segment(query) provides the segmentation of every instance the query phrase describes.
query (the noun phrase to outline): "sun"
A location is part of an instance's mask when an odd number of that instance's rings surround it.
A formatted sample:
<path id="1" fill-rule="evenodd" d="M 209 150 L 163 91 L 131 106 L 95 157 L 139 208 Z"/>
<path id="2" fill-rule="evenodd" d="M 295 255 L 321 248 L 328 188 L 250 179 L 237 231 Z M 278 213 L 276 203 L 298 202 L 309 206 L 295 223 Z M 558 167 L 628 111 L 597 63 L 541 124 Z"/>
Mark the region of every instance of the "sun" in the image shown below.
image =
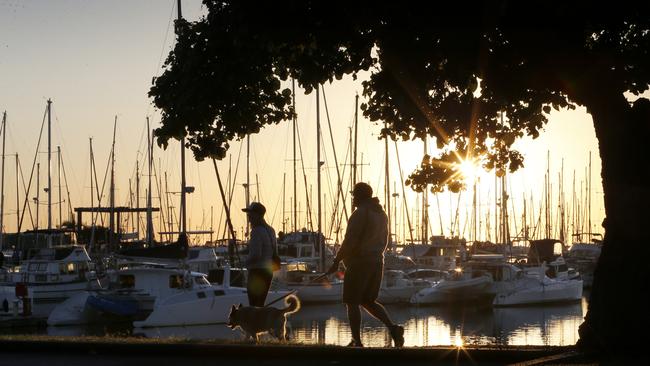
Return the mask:
<path id="1" fill-rule="evenodd" d="M 469 160 L 463 160 L 458 166 L 458 170 L 463 177 L 470 181 L 472 181 L 479 176 L 481 172 L 481 168 L 477 162 Z"/>

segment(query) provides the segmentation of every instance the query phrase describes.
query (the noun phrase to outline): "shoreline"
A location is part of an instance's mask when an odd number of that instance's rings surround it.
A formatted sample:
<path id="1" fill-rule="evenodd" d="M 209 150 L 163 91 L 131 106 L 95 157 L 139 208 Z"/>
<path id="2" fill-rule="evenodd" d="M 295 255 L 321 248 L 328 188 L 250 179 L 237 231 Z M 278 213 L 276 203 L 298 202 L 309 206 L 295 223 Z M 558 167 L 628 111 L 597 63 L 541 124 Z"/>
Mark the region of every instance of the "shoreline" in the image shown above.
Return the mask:
<path id="1" fill-rule="evenodd" d="M 256 344 L 241 342 L 203 341 L 191 341 L 184 339 L 159 339 L 103 337 L 63 337 L 28 335 L 0 335 L 0 352 L 30 362 L 45 360 L 47 365 L 67 364 L 71 361 L 92 362 L 94 366 L 113 363 L 118 360 L 122 364 L 141 364 L 144 358 L 151 361 L 178 363 L 185 361 L 206 361 L 213 362 L 217 359 L 235 361 L 245 364 L 249 362 L 269 364 L 302 365 L 306 362 L 323 362 L 327 364 L 359 364 L 359 362 L 370 362 L 374 365 L 423 364 L 484 365 L 519 364 L 526 365 L 536 365 L 552 363 L 593 363 L 595 359 L 579 353 L 575 346 L 473 346 L 460 348 L 447 346 L 391 348 L 351 348 L 340 346 L 309 345 L 294 343 L 266 343 Z"/>

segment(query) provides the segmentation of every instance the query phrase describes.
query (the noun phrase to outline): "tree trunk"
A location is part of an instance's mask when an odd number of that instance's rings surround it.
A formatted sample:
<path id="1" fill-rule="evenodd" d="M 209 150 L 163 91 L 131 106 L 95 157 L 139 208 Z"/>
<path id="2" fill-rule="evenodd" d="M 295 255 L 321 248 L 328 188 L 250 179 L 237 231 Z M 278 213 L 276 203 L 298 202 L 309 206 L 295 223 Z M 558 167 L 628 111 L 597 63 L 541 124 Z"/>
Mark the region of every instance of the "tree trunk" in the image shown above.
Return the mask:
<path id="1" fill-rule="evenodd" d="M 646 225 L 650 224 L 649 218 L 650 204 L 650 101 L 640 98 L 632 107 L 622 94 L 609 92 L 606 86 L 601 85 L 593 91 L 587 107 L 593 118 L 602 164 L 602 172 L 606 217 L 603 223 L 605 235 L 602 251 L 594 276 L 594 282 L 584 323 L 580 326 L 578 346 L 585 351 L 594 351 L 606 358 L 636 357 L 645 351 L 650 326 L 648 313 L 649 308 L 646 298 L 650 292 L 650 241 Z"/>

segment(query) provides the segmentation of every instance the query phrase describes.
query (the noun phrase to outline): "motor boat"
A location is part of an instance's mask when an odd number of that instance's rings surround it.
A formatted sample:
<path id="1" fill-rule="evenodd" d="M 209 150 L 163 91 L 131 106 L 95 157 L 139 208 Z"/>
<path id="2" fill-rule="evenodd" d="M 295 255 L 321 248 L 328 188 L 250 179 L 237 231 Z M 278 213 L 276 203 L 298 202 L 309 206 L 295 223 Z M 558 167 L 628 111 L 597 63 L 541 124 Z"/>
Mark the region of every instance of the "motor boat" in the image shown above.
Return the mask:
<path id="1" fill-rule="evenodd" d="M 28 254 L 28 258 L 24 260 L 16 271 L 5 273 L 6 282 L 0 286 L 0 304 L 5 300 L 12 301 L 12 296 L 6 296 L 2 294 L 13 294 L 18 283 L 28 288 L 32 303 L 31 313 L 34 318 L 47 318 L 55 307 L 72 296 L 88 290 L 97 289 L 101 287 L 92 268 L 91 260 L 84 246 L 60 246 L 62 247 L 42 248 Z"/>
<path id="2" fill-rule="evenodd" d="M 383 304 L 404 303 L 408 303 L 413 295 L 419 291 L 425 288 L 431 287 L 432 283 L 428 281 L 419 279 L 409 279 L 404 272 L 399 270 L 386 270 L 384 273 L 378 297 L 378 301 Z"/>
<path id="3" fill-rule="evenodd" d="M 343 286 L 343 280 L 339 279 L 340 274 L 325 277 L 320 273 L 309 270 L 310 264 L 303 262 L 291 262 L 283 264 L 281 269 L 274 279 L 274 283 L 271 287 L 289 291 L 296 291 L 302 303 L 324 303 L 339 302 L 342 300 Z"/>
<path id="4" fill-rule="evenodd" d="M 489 274 L 478 271 L 468 271 L 459 268 L 454 271 L 446 278 L 436 283 L 432 286 L 421 290 L 414 294 L 409 301 L 413 304 L 424 305 L 444 304 L 457 303 L 490 303 L 494 297 L 491 288 L 493 282 L 492 278 Z"/>
<path id="5" fill-rule="evenodd" d="M 505 261 L 485 260 L 487 261 L 473 260 L 466 263 L 468 270 L 474 272 L 479 271 L 489 274 L 493 281 L 489 289 L 494 295 L 493 306 L 512 306 L 581 301 L 582 296 L 582 280 L 558 279 L 549 278 L 546 274 L 547 267 L 543 264 L 534 268 L 529 268 L 525 270 Z"/>
<path id="6" fill-rule="evenodd" d="M 170 296 L 158 299 L 151 314 L 145 320 L 133 322 L 134 327 L 140 328 L 196 325 L 217 324 L 226 323 L 232 306 L 240 304 L 248 304 L 247 289 L 240 287 L 230 287 L 229 272 L 227 268 L 223 285 L 211 285 L 203 275 L 192 273 L 192 280 L 184 286 L 184 290 Z M 291 292 L 272 290 L 267 294 L 267 305 L 279 308 L 284 308 L 285 304 L 279 300 Z"/>

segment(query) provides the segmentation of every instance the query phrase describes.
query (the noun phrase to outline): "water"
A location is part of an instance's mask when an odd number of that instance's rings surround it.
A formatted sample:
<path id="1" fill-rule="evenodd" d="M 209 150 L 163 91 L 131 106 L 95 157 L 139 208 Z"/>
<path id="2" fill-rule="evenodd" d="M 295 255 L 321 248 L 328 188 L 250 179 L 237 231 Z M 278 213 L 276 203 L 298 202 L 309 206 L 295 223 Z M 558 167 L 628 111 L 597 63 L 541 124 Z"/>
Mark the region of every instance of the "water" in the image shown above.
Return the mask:
<path id="1" fill-rule="evenodd" d="M 450 307 L 416 307 L 405 305 L 386 306 L 391 318 L 405 327 L 405 346 L 473 345 L 573 345 L 578 339 L 578 328 L 582 321 L 587 308 L 586 296 L 581 303 L 530 307 L 498 308 Z M 291 333 L 294 341 L 307 344 L 346 345 L 351 339 L 344 305 L 339 304 L 306 305 L 297 313 L 290 316 Z M 49 327 L 36 333 L 60 336 L 141 336 L 149 338 L 175 338 L 201 340 L 233 340 L 244 339 L 240 330 L 232 330 L 224 325 L 216 325 L 135 329 L 122 325 L 106 327 Z M 381 323 L 364 313 L 362 328 L 362 340 L 366 346 L 386 346 L 390 344 L 390 336 Z"/>

